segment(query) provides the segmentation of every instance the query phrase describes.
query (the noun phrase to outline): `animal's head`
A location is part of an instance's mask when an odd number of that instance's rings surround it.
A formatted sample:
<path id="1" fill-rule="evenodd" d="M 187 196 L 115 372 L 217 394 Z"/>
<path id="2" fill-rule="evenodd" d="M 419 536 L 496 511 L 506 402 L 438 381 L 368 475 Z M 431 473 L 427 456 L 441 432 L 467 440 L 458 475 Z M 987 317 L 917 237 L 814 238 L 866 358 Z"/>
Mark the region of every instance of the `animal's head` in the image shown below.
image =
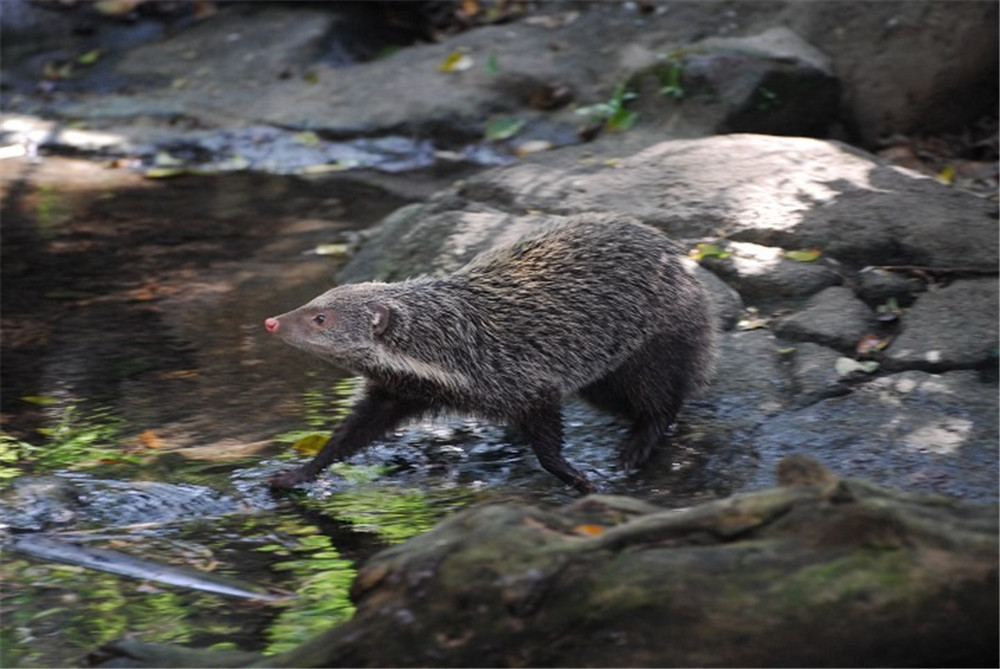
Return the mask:
<path id="1" fill-rule="evenodd" d="M 361 371 L 364 361 L 370 358 L 374 349 L 393 321 L 394 303 L 386 288 L 386 284 L 363 283 L 337 287 L 322 294 L 301 307 L 276 317 L 267 318 L 264 322 L 265 329 L 289 344 L 353 371 Z"/>

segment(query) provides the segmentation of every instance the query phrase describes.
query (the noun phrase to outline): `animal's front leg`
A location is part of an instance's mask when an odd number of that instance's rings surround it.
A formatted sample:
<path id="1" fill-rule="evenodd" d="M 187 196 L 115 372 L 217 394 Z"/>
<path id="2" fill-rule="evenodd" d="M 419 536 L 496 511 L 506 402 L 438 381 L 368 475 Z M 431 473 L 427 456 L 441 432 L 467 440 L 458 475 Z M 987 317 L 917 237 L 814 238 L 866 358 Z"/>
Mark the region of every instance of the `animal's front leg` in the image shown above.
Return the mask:
<path id="1" fill-rule="evenodd" d="M 377 387 L 371 387 L 366 390 L 349 415 L 334 432 L 322 449 L 311 461 L 296 469 L 280 473 L 269 479 L 269 486 L 276 488 L 289 488 L 299 483 L 313 480 L 327 467 L 334 462 L 342 460 L 365 448 L 377 439 L 395 428 L 406 420 L 426 412 L 430 406 L 425 402 L 397 396 Z"/>

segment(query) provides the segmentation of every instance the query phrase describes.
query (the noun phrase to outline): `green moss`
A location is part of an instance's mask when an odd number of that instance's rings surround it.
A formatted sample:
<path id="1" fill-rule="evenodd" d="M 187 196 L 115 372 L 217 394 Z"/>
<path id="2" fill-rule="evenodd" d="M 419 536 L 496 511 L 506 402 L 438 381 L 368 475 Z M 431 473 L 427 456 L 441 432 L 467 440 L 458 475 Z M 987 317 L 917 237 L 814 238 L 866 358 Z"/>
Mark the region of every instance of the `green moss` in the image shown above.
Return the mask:
<path id="1" fill-rule="evenodd" d="M 804 605 L 828 604 L 861 597 L 873 600 L 892 598 L 911 582 L 912 563 L 907 552 L 901 549 L 880 550 L 874 549 L 857 549 L 838 559 L 805 567 L 777 582 L 772 592 L 780 600 L 793 600 Z"/>

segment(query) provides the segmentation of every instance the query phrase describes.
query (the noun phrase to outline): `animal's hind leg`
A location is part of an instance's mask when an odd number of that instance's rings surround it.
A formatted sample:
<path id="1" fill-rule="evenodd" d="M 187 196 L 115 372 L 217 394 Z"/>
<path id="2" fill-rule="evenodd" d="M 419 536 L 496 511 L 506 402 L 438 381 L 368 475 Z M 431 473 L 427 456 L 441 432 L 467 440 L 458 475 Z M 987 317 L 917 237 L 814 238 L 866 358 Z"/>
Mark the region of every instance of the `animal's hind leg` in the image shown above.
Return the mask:
<path id="1" fill-rule="evenodd" d="M 627 417 L 633 422 L 631 431 L 620 452 L 619 459 L 622 468 L 626 470 L 638 469 L 647 463 L 657 448 L 667 444 L 669 431 L 683 403 L 682 387 L 678 382 L 678 369 L 663 364 L 662 358 L 641 351 L 621 367 L 604 378 L 581 391 L 581 396 L 601 409 Z"/>

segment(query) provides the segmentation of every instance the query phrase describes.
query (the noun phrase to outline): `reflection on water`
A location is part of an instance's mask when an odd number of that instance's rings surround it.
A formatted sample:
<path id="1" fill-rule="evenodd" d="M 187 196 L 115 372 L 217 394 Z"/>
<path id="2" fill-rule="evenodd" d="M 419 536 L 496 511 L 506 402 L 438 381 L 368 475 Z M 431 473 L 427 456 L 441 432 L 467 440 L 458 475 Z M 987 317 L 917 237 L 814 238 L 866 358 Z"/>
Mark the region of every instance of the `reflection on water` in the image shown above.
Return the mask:
<path id="1" fill-rule="evenodd" d="M 3 317 L 2 444 L 6 524 L 29 530 L 47 529 L 74 541 L 82 537 L 67 530 L 115 531 L 91 543 L 129 555 L 225 575 L 298 593 L 293 601 L 275 605 L 237 606 L 226 597 L 35 559 L 5 550 L 0 565 L 4 579 L 3 666 L 68 666 L 101 643 L 129 634 L 144 640 L 276 650 L 351 614 L 346 594 L 356 560 L 405 534 L 408 522 L 396 506 L 384 532 L 355 539 L 350 522 L 274 499 L 259 482 L 242 475 L 259 457 L 259 444 L 289 430 L 322 427 L 322 406 L 300 402 L 310 392 L 335 409 L 333 398 L 316 390 L 336 385 L 337 372 L 269 339 L 259 326 L 263 318 L 330 286 L 337 271 L 337 259 L 308 253 L 319 244 L 345 241 L 349 232 L 366 226 L 406 201 L 358 181 L 282 178 L 247 174 L 155 181 L 89 162 L 50 158 L 39 164 L 5 161 L 2 242 Z M 413 531 L 426 528 L 424 507 Z M 438 517 L 452 508 L 444 502 L 436 507 Z M 55 472 L 46 479 L 21 476 Z"/>
<path id="2" fill-rule="evenodd" d="M 319 244 L 344 240 L 348 232 L 365 226 L 403 202 L 377 189 L 353 181 L 331 182 L 247 174 L 150 182 L 124 171 L 78 161 L 48 159 L 39 166 L 24 164 L 19 175 L 4 181 L 3 280 L 4 369 L 2 404 L 6 431 L 32 442 L 35 428 L 54 419 L 71 402 L 110 407 L 125 424 L 126 439 L 150 430 L 161 448 L 211 444 L 226 440 L 255 441 L 293 427 L 302 410 L 296 405 L 313 372 L 329 376 L 334 372 L 266 338 L 259 325 L 263 318 L 332 285 L 338 260 L 306 253 Z M 30 406 L 20 399 L 24 396 L 58 398 L 55 407 Z"/>

